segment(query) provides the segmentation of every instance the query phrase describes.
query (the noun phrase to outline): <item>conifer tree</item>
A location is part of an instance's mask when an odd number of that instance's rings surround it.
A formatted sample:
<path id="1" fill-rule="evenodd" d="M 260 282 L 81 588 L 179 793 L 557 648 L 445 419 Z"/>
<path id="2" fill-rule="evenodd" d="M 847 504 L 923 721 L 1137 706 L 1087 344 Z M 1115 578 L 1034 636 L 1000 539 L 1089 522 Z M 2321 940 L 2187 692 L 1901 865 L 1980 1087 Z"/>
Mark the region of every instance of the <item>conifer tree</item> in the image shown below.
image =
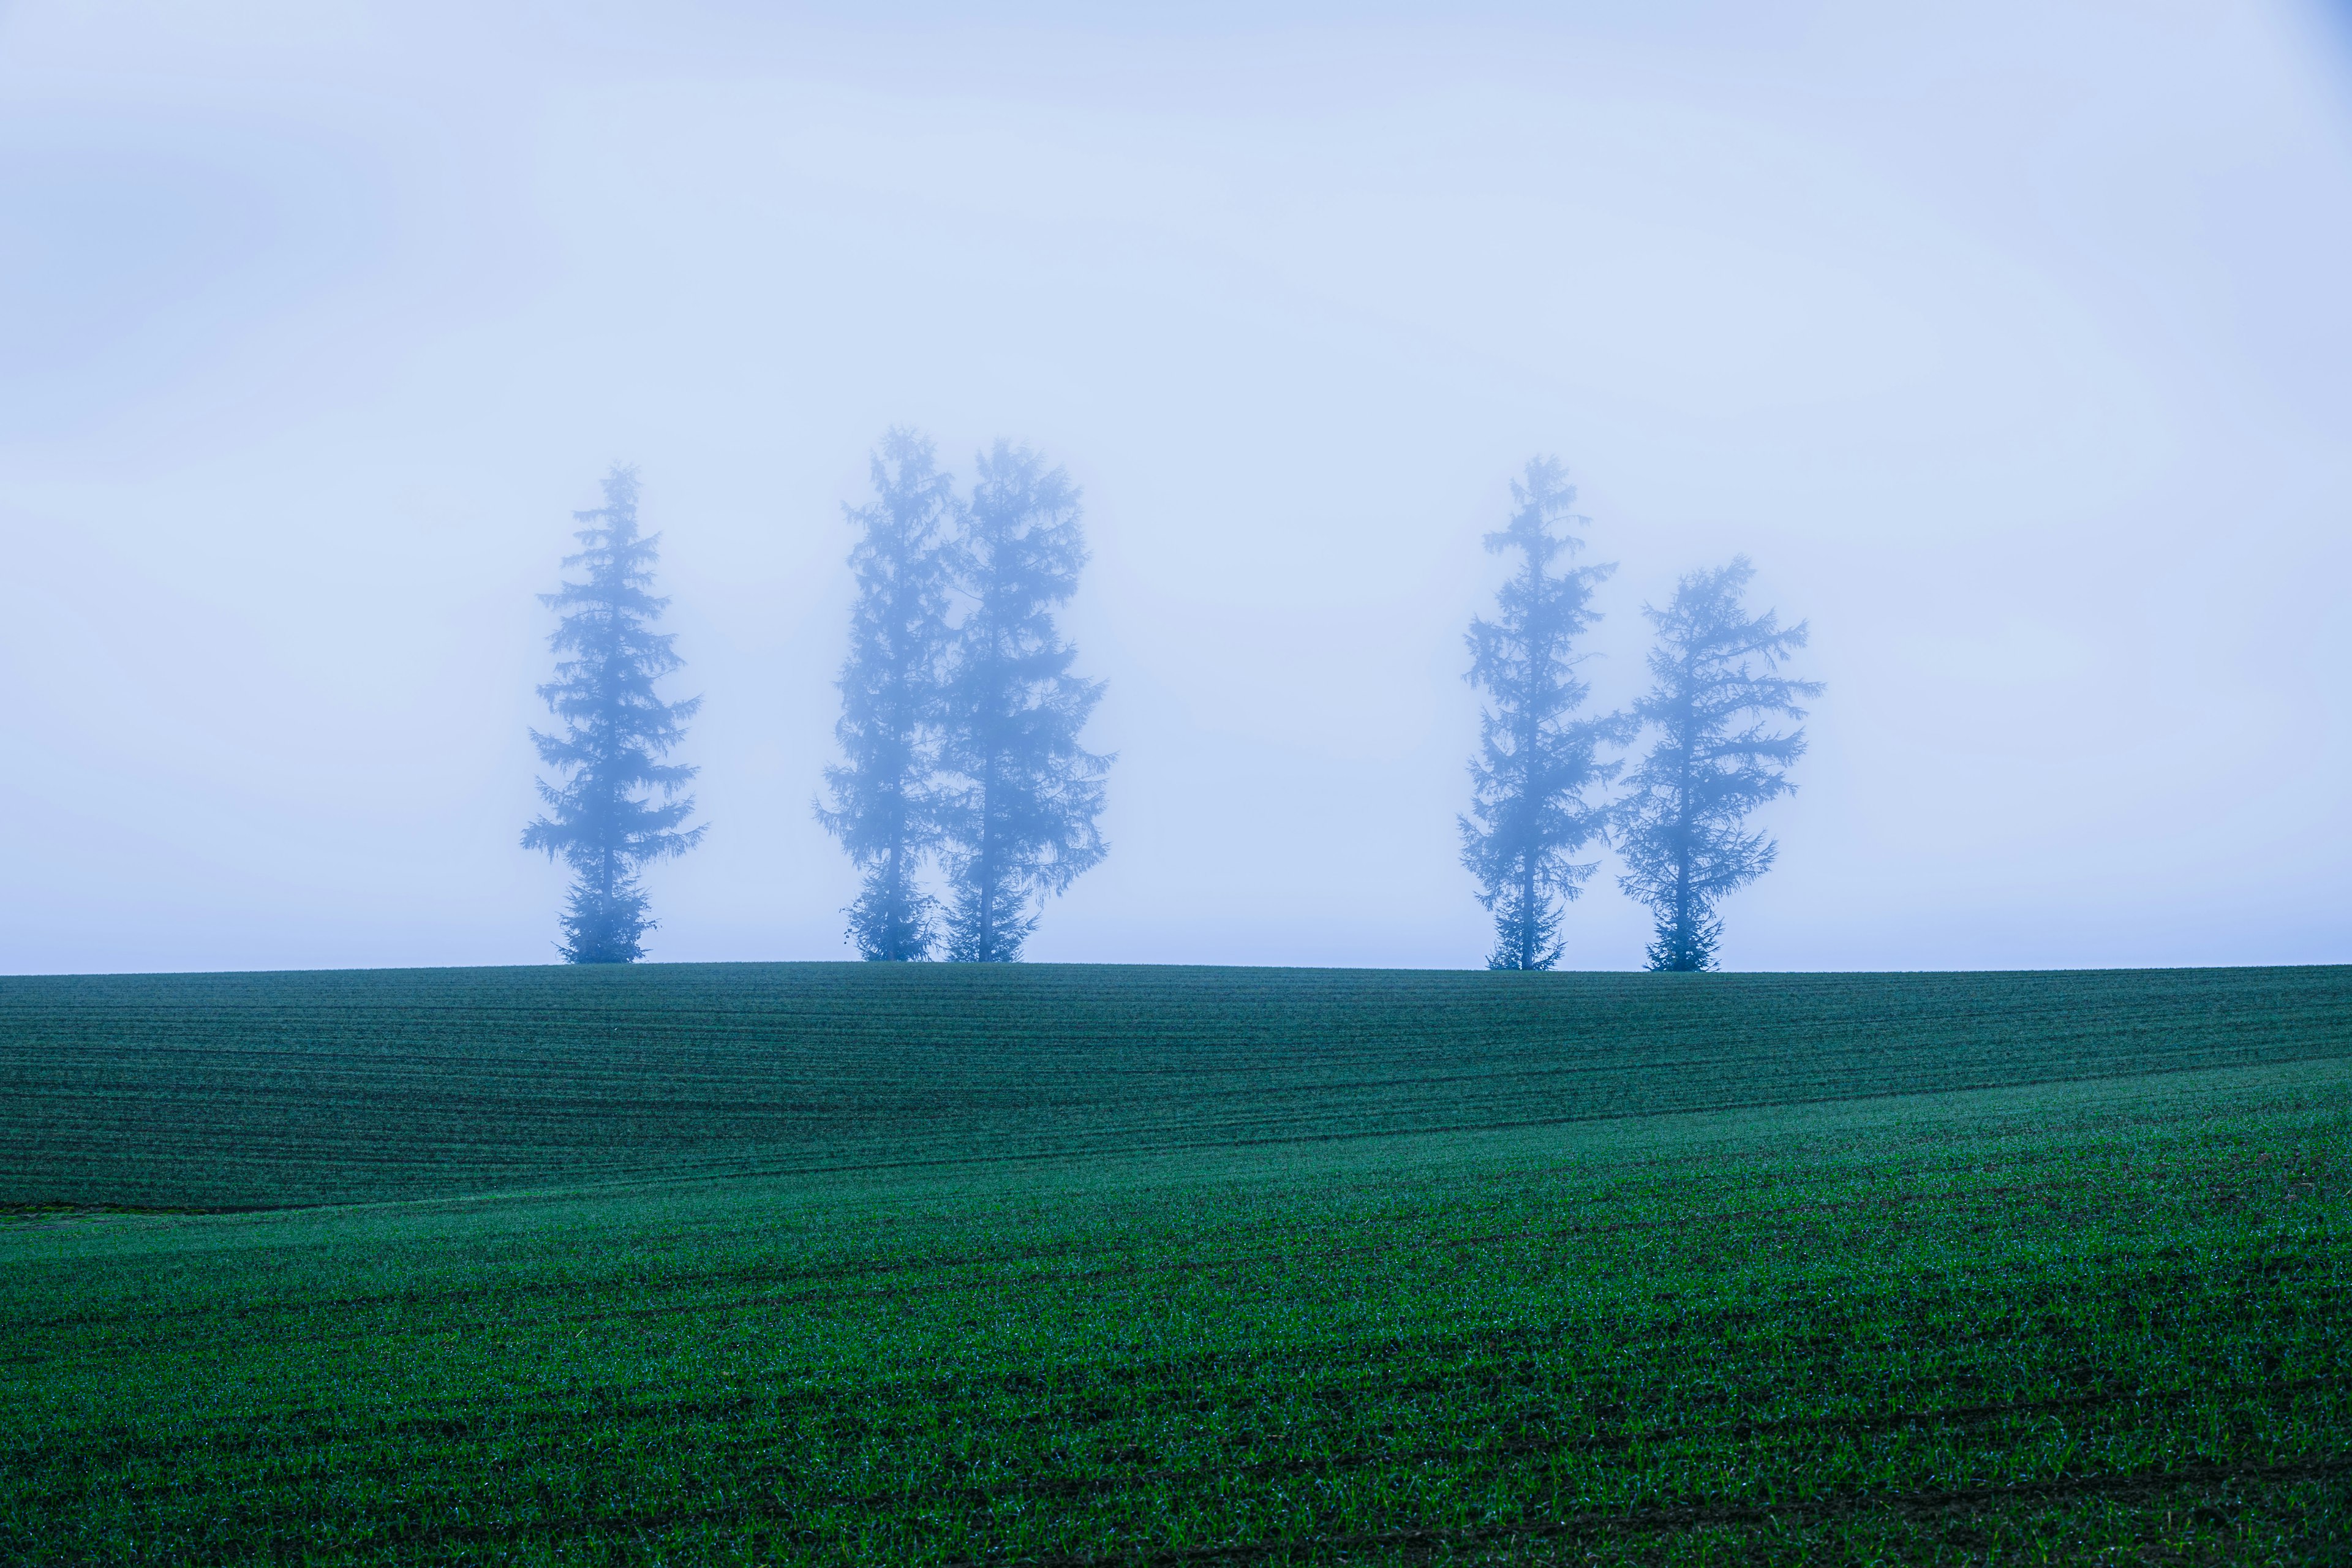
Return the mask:
<path id="1" fill-rule="evenodd" d="M 844 709 L 835 731 L 846 762 L 825 772 L 832 805 L 818 807 L 819 818 L 866 875 L 860 896 L 848 910 L 850 939 L 868 960 L 906 961 L 929 957 L 937 938 L 935 900 L 919 883 L 919 867 L 939 838 L 936 779 L 949 593 L 942 530 L 957 512 L 951 478 L 937 469 L 933 444 L 910 429 L 892 428 L 871 458 L 874 500 L 844 512 L 861 533 L 849 559 L 859 590 L 852 613 L 850 647 L 838 684 Z"/>
<path id="2" fill-rule="evenodd" d="M 1036 453 L 1001 440 L 979 458 L 977 476 L 950 556 L 954 580 L 969 603 L 953 647 L 944 703 L 944 761 L 952 776 L 940 795 L 950 890 L 948 955 L 964 962 L 1013 962 L 1037 922 L 1037 901 L 1063 890 L 1106 853 L 1098 824 L 1109 757 L 1085 751 L 1078 736 L 1105 688 L 1072 673 L 1075 653 L 1055 625 L 1054 610 L 1071 597 L 1087 556 L 1080 530 L 1079 494 L 1060 468 L 1048 469 Z"/>
<path id="3" fill-rule="evenodd" d="M 537 689 L 563 727 L 561 735 L 530 731 L 541 758 L 559 777 L 537 784 L 547 809 L 523 831 L 522 845 L 564 859 L 574 875 L 562 923 L 562 956 L 575 963 L 626 963 L 643 957 L 642 938 L 656 926 L 636 876 L 651 861 L 680 855 L 698 843 L 706 828 L 683 826 L 695 804 L 683 791 L 698 770 L 662 761 L 679 742 L 701 700 L 664 702 L 655 690 L 656 680 L 681 666 L 670 635 L 649 629 L 669 601 L 651 594 L 658 537 L 641 535 L 637 519 L 638 481 L 635 468 L 615 465 L 604 480 L 604 506 L 574 513 L 582 550 L 563 560 L 565 568 L 584 567 L 584 582 L 564 582 L 558 592 L 540 597 L 562 617 L 550 640 L 559 657 L 554 679 Z"/>
<path id="4" fill-rule="evenodd" d="M 1805 749 L 1802 730 L 1772 730 L 1771 719 L 1805 717 L 1798 700 L 1820 694 L 1821 684 L 1779 677 L 1780 662 L 1808 641 L 1805 623 L 1781 629 L 1773 612 L 1749 617 L 1741 604 L 1754 567 L 1741 555 L 1723 568 L 1685 574 L 1665 611 L 1644 606 L 1659 639 L 1648 661 L 1654 685 L 1633 712 L 1656 736 L 1619 808 L 1617 843 L 1629 870 L 1620 879 L 1623 890 L 1653 910 L 1657 932 L 1647 956 L 1652 970 L 1693 972 L 1713 970 L 1722 925 L 1715 910 L 1723 898 L 1765 873 L 1776 859 L 1778 844 L 1745 823 L 1759 805 L 1794 790 L 1785 772 Z"/>
<path id="5" fill-rule="evenodd" d="M 1479 756 L 1471 763 L 1472 813 L 1458 819 L 1465 867 L 1477 879 L 1479 902 L 1495 915 L 1496 941 L 1487 963 L 1492 969 L 1544 970 L 1559 962 L 1560 906 L 1577 896 L 1597 864 L 1575 861 L 1575 853 L 1605 833 L 1607 807 L 1589 795 L 1614 777 L 1621 764 L 1598 758 L 1599 743 L 1623 736 L 1629 727 L 1621 716 L 1575 717 L 1590 692 L 1577 674 L 1576 639 L 1601 617 L 1591 606 L 1593 589 L 1615 569 L 1611 563 L 1552 570 L 1553 563 L 1582 547 L 1565 527 L 1588 521 L 1570 514 L 1575 494 L 1557 459 L 1538 457 L 1511 486 L 1515 510 L 1507 528 L 1485 537 L 1489 552 L 1517 552 L 1519 566 L 1499 593 L 1495 618 L 1474 618 L 1466 638 L 1473 660 L 1465 679 L 1485 692 Z"/>

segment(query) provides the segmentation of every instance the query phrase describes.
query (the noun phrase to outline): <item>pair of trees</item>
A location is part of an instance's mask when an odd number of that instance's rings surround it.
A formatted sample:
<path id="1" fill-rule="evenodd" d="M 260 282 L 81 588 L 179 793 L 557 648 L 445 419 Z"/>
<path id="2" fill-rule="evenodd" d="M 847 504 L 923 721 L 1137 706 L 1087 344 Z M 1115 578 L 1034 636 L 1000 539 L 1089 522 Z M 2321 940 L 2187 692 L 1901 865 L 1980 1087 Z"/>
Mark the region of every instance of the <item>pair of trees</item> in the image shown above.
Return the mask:
<path id="1" fill-rule="evenodd" d="M 851 941 L 867 960 L 1013 962 L 1037 924 L 1039 907 L 1105 856 L 1099 820 L 1110 757 L 1086 750 L 1078 737 L 1105 688 L 1075 673 L 1076 650 L 1060 633 L 1054 613 L 1072 596 L 1086 559 L 1077 489 L 1034 451 L 1002 440 L 980 457 L 968 498 L 937 465 L 934 444 L 910 429 L 890 429 L 870 460 L 874 499 L 844 510 L 859 535 L 850 559 L 857 587 L 836 732 L 845 761 L 825 770 L 828 800 L 816 814 L 865 875 L 860 895 L 847 911 Z M 935 860 L 945 873 L 945 904 L 924 887 L 924 868 Z"/>
<path id="2" fill-rule="evenodd" d="M 1658 636 L 1648 662 L 1653 686 L 1627 712 L 1580 717 L 1591 689 L 1579 674 L 1578 639 L 1601 618 L 1592 598 L 1614 564 L 1554 567 L 1583 546 L 1569 528 L 1590 521 L 1572 514 L 1575 494 L 1557 460 L 1538 457 L 1511 486 L 1515 509 L 1507 528 L 1486 536 L 1489 552 L 1518 553 L 1519 567 L 1499 593 L 1495 617 L 1474 619 L 1467 638 L 1473 662 L 1466 679 L 1485 691 L 1480 754 L 1472 762 L 1473 810 L 1459 820 L 1464 858 L 1496 925 L 1491 969 L 1550 969 L 1560 958 L 1560 916 L 1599 864 L 1576 858 L 1588 847 L 1613 840 L 1627 866 L 1619 885 L 1655 916 L 1651 969 L 1697 972 L 1715 967 L 1721 900 L 1770 868 L 1778 844 L 1745 825 L 1757 807 L 1794 789 L 1785 773 L 1804 749 L 1802 729 L 1774 730 L 1774 720 L 1805 716 L 1798 700 L 1819 694 L 1820 684 L 1780 676 L 1780 663 L 1808 640 L 1805 624 L 1782 628 L 1772 612 L 1749 616 L 1742 603 L 1754 569 L 1745 558 L 1684 576 L 1666 608 L 1643 607 Z M 1647 731 L 1653 741 L 1619 798 L 1606 795 L 1625 763 L 1601 756 L 1603 745 L 1630 743 Z"/>

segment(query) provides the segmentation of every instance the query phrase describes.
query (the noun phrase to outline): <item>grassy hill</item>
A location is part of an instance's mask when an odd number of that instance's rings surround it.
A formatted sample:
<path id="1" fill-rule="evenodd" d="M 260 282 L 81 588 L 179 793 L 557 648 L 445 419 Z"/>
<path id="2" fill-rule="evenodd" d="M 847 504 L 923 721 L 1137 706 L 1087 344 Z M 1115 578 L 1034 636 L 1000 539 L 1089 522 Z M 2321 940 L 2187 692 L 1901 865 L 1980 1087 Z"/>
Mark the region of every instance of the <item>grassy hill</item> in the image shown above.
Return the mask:
<path id="1" fill-rule="evenodd" d="M 236 1208 L 411 1198 L 652 1175 L 742 1174 L 1475 1129 L 2331 1058 L 2352 1054 L 2352 968 L 1959 974 L 1677 976 L 1124 967 L 774 964 L 0 979 L 0 1203 Z"/>
<path id="2" fill-rule="evenodd" d="M 0 985 L 0 1560 L 7 1563 L 1244 1564 L 1352 1563 L 2305 1563 L 2352 1559 L 2352 1086 L 2345 971 L 1710 978 L 1068 969 L 890 971 L 823 965 L 12 981 Z M 25 1208 L 34 1200 L 236 1208 L 215 1213 Z"/>

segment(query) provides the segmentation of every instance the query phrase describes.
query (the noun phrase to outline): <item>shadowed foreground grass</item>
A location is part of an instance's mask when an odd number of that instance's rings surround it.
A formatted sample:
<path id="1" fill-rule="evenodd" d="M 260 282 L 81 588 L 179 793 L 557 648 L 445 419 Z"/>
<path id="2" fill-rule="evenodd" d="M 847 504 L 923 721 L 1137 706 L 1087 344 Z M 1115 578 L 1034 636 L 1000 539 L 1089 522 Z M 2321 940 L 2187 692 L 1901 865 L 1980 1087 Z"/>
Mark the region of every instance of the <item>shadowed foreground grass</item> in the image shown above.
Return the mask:
<path id="1" fill-rule="evenodd" d="M 0 1559 L 47 1563 L 231 1561 L 1298 1563 L 1303 1562 L 2312 1562 L 2345 1552 L 2352 1531 L 2352 1065 L 2336 1060 L 1770 1110 L 944 1167 L 925 1173 L 737 1177 L 268 1214 L 155 1215 L 26 1210 L 0 1231 Z"/>

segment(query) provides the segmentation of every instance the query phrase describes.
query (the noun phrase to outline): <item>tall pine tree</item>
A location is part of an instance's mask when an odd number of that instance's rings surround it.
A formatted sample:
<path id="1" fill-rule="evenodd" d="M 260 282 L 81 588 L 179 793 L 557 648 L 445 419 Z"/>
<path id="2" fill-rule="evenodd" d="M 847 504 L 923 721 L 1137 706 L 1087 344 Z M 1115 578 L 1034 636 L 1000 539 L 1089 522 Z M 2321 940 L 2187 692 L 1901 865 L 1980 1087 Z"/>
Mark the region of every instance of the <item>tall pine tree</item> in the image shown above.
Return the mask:
<path id="1" fill-rule="evenodd" d="M 950 555 L 955 581 L 970 603 L 955 641 L 944 698 L 944 761 L 952 777 L 940 795 L 950 889 L 948 955 L 965 962 L 1013 962 L 1037 923 L 1036 905 L 1102 859 L 1106 848 L 1098 826 L 1109 757 L 1085 751 L 1078 736 L 1105 688 L 1071 673 L 1076 651 L 1061 636 L 1053 611 L 1071 597 L 1087 556 L 1080 530 L 1079 491 L 1033 451 L 1001 440 L 979 459 L 976 481 Z"/>
<path id="2" fill-rule="evenodd" d="M 1628 868 L 1620 885 L 1656 917 L 1656 937 L 1647 953 L 1652 970 L 1693 972 L 1713 970 L 1722 925 L 1715 911 L 1722 898 L 1761 876 L 1776 859 L 1777 843 L 1745 823 L 1761 805 L 1793 791 L 1785 771 L 1804 751 L 1802 730 L 1772 730 L 1771 719 L 1805 717 L 1798 700 L 1819 695 L 1821 684 L 1778 676 L 1780 662 L 1808 640 L 1805 623 L 1781 629 L 1773 612 L 1749 617 L 1741 604 L 1754 568 L 1743 555 L 1723 568 L 1685 574 L 1665 611 L 1644 607 L 1659 638 L 1648 662 L 1654 684 L 1633 712 L 1656 736 L 1619 809 L 1618 846 Z"/>
<path id="3" fill-rule="evenodd" d="M 1560 906 L 1575 898 L 1597 864 L 1577 862 L 1574 854 L 1605 832 L 1608 807 L 1588 797 L 1615 776 L 1621 764 L 1598 759 L 1598 744 L 1628 732 L 1621 716 L 1575 718 L 1590 689 L 1577 675 L 1576 639 L 1601 617 L 1591 606 L 1592 592 L 1615 568 L 1608 563 L 1553 570 L 1553 563 L 1582 547 L 1566 527 L 1587 521 L 1570 514 L 1575 494 L 1556 459 L 1538 457 L 1511 486 L 1515 509 L 1507 527 L 1485 538 L 1490 552 L 1517 552 L 1520 564 L 1499 593 L 1496 616 L 1474 619 L 1466 639 L 1473 660 L 1465 679 L 1485 692 L 1479 756 L 1472 762 L 1473 810 L 1458 820 L 1465 865 L 1477 879 L 1479 901 L 1495 916 L 1496 941 L 1487 963 L 1492 969 L 1548 970 L 1560 958 Z"/>
<path id="4" fill-rule="evenodd" d="M 941 531 L 957 511 L 951 478 L 937 469 L 933 444 L 911 430 L 896 427 L 887 433 L 870 463 L 875 500 L 844 511 L 861 533 L 849 559 L 859 590 L 852 613 L 850 647 L 839 682 L 844 709 L 835 731 L 846 761 L 824 773 L 832 801 L 817 816 L 866 875 L 861 893 L 849 910 L 849 935 L 868 960 L 904 961 L 928 958 L 936 942 L 936 902 L 918 881 L 922 862 L 940 836 L 935 783 L 950 595 Z"/>
<path id="5" fill-rule="evenodd" d="M 656 926 L 635 876 L 646 863 L 682 854 L 699 841 L 706 828 L 683 826 L 695 804 L 683 791 L 698 770 L 660 761 L 677 746 L 700 699 L 665 703 L 655 691 L 656 680 L 681 666 L 670 635 L 649 629 L 669 601 L 651 595 L 658 536 L 641 535 L 637 519 L 638 481 L 634 468 L 615 465 L 604 480 L 604 507 L 575 513 L 581 551 L 563 559 L 565 568 L 584 567 L 586 576 L 541 598 L 562 616 L 550 643 L 559 656 L 554 680 L 537 689 L 563 727 L 561 735 L 530 731 L 541 759 L 559 777 L 537 785 L 547 810 L 524 830 L 522 845 L 564 859 L 573 873 L 560 949 L 570 963 L 631 963 L 643 956 L 643 935 Z"/>

